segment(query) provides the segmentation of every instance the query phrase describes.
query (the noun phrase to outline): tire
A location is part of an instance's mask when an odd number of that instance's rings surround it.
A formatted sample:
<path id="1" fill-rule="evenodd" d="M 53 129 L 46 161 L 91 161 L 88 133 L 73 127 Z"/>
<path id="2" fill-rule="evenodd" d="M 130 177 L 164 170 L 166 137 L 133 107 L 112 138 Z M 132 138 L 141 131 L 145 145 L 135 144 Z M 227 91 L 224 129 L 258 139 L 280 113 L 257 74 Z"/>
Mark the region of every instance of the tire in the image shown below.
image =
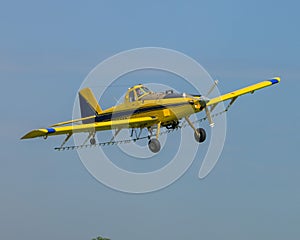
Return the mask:
<path id="1" fill-rule="evenodd" d="M 200 143 L 204 142 L 206 138 L 206 133 L 204 129 L 202 128 L 198 128 L 197 130 L 197 134 L 195 131 L 194 136 L 196 141 Z"/>
<path id="2" fill-rule="evenodd" d="M 91 138 L 90 140 L 90 144 L 93 145 L 97 144 L 96 143 L 96 142 L 95 138 Z"/>
<path id="3" fill-rule="evenodd" d="M 155 153 L 159 152 L 161 147 L 160 142 L 156 139 L 152 139 L 148 142 L 148 146 L 151 152 L 152 151 L 154 153 Z"/>

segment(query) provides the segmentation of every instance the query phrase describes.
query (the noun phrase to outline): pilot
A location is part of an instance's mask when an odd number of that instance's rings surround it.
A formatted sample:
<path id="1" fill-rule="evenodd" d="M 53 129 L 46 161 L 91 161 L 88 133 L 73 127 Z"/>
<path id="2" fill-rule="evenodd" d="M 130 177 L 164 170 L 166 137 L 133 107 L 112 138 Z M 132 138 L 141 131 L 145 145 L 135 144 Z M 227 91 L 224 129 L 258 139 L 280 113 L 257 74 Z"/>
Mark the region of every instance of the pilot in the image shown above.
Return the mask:
<path id="1" fill-rule="evenodd" d="M 140 88 L 137 88 L 136 91 L 138 97 L 140 97 L 143 93 Z"/>

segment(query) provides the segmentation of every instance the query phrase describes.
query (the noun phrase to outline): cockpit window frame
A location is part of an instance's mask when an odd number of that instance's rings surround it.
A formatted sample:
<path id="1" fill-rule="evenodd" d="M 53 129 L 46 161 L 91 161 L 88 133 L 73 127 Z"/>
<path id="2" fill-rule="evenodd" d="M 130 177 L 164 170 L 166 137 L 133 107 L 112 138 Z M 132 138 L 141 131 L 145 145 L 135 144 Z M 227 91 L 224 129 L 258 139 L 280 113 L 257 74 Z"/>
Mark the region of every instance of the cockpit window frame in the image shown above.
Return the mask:
<path id="1" fill-rule="evenodd" d="M 129 99 L 129 102 L 133 102 L 136 101 L 136 94 L 135 89 L 131 89 L 133 90 L 129 91 L 128 95 Z"/>
<path id="2" fill-rule="evenodd" d="M 135 90 L 137 98 L 138 99 L 142 97 L 146 94 L 142 87 L 139 87 L 135 88 Z M 140 94 L 137 93 L 140 91 Z"/>
<path id="3" fill-rule="evenodd" d="M 142 85 L 137 86 L 133 87 L 127 92 L 126 98 L 128 102 L 133 102 L 138 101 L 145 96 L 151 93 L 152 91 L 146 87 Z M 139 91 L 142 93 L 138 94 L 138 92 Z"/>

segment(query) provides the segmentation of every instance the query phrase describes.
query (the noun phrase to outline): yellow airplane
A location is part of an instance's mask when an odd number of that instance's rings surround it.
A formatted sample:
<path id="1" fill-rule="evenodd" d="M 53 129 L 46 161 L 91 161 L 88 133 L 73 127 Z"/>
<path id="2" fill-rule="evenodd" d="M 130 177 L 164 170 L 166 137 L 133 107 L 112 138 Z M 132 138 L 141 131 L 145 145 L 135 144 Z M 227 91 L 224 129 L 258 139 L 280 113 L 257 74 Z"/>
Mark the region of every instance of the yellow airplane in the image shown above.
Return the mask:
<path id="1" fill-rule="evenodd" d="M 55 124 L 47 128 L 32 130 L 20 139 L 26 139 L 38 137 L 44 137 L 45 139 L 49 136 L 60 135 L 66 135 L 66 138 L 58 149 L 63 149 L 64 144 L 69 140 L 73 133 L 88 133 L 88 136 L 81 146 L 84 146 L 89 139 L 91 145 L 96 145 L 95 132 L 100 131 L 115 129 L 115 133 L 110 143 L 113 143 L 114 139 L 121 130 L 128 128 L 134 130 L 139 129 L 141 134 L 142 129 L 147 129 L 149 133 L 148 140 L 149 138 L 148 146 L 151 151 L 155 153 L 159 151 L 161 147 L 158 139 L 160 134 L 160 129 L 164 127 L 171 130 L 180 127 L 180 121 L 184 118 L 194 131 L 195 140 L 200 143 L 205 141 L 206 137 L 206 131 L 202 128 L 196 128 L 189 118 L 193 114 L 197 113 L 204 110 L 206 113 L 206 118 L 212 128 L 214 124 L 211 113 L 219 102 L 231 100 L 228 105 L 227 110 L 239 96 L 249 93 L 253 93 L 257 90 L 279 83 L 281 78 L 277 77 L 258 83 L 211 99 L 200 95 L 181 94 L 170 90 L 161 93 L 153 92 L 145 86 L 141 84 L 129 88 L 127 92 L 123 103 L 107 109 L 102 110 L 90 88 L 84 88 L 79 93 L 79 99 L 81 114 L 81 118 Z M 216 81 L 207 95 L 212 92 L 217 83 Z"/>

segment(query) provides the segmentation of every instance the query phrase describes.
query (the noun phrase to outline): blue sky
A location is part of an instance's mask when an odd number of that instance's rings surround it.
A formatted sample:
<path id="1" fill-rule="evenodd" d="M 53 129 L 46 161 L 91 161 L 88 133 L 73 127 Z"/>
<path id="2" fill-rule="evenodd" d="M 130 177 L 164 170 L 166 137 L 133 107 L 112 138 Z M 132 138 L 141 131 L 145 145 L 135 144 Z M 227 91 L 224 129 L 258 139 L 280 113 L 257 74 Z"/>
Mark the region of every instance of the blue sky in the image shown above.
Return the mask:
<path id="1" fill-rule="evenodd" d="M 300 84 L 298 80 L 300 65 L 299 3 L 295 1 L 237 1 L 150 1 L 89 1 L 78 3 L 71 1 L 2 1 L 0 12 L 0 49 L 1 109 L 0 216 L 0 239 L 88 239 L 100 235 L 116 239 L 170 239 L 195 238 L 212 239 L 299 239 L 300 206 L 299 175 L 299 112 L 297 107 Z M 219 90 L 224 93 L 252 83 L 279 75 L 283 78 L 281 84 L 239 99 L 227 116 L 228 126 L 226 143 L 219 162 L 211 174 L 205 180 L 198 180 L 197 176 L 202 159 L 196 159 L 187 173 L 174 184 L 164 190 L 142 195 L 125 194 L 112 190 L 97 182 L 86 170 L 75 152 L 54 152 L 53 147 L 58 145 L 62 139 L 53 137 L 46 140 L 19 141 L 20 137 L 29 130 L 71 118 L 74 98 L 83 79 L 96 64 L 110 56 L 124 50 L 144 46 L 166 47 L 185 53 L 200 62 L 213 77 L 220 80 Z"/>

